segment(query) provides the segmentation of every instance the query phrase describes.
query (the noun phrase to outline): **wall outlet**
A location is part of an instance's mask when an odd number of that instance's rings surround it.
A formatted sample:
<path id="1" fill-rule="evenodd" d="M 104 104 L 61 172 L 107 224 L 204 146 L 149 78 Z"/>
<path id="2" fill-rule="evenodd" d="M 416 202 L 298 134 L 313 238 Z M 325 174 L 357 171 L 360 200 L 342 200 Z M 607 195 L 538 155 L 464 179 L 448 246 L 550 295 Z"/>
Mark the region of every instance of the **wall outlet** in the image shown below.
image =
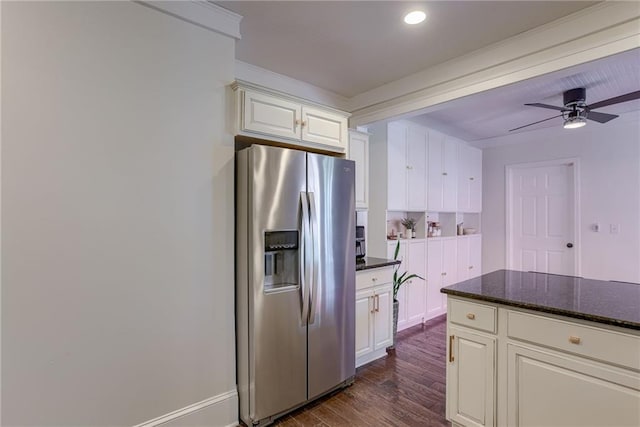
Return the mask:
<path id="1" fill-rule="evenodd" d="M 618 224 L 610 224 L 610 233 L 613 234 L 618 234 L 620 231 L 620 225 Z"/>

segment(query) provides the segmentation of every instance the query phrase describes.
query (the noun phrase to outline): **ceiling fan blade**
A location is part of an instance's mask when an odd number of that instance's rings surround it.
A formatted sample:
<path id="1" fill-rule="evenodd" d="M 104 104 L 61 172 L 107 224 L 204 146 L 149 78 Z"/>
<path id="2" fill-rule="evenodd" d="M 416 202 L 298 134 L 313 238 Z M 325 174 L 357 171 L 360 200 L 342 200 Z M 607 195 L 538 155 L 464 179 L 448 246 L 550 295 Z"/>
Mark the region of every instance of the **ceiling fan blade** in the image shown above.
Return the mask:
<path id="1" fill-rule="evenodd" d="M 533 125 L 550 120 L 562 116 L 562 114 L 560 115 L 554 116 L 543 120 L 537 121 L 532 123 L 512 129 L 509 130 L 509 132 L 517 130 Z"/>
<path id="2" fill-rule="evenodd" d="M 640 89 L 639 91 L 631 92 L 626 94 L 611 98 L 589 105 L 588 108 L 591 110 L 611 105 L 625 102 L 637 99 L 640 99 Z"/>
<path id="3" fill-rule="evenodd" d="M 552 109 L 560 111 L 571 111 L 563 107 L 559 107 L 551 105 L 539 103 L 528 103 L 523 105 L 529 106 L 533 106 L 543 108 Z"/>
<path id="4" fill-rule="evenodd" d="M 587 115 L 587 119 L 595 121 L 601 123 L 605 123 L 618 117 L 620 117 L 617 115 L 609 114 L 598 112 L 589 111 Z"/>

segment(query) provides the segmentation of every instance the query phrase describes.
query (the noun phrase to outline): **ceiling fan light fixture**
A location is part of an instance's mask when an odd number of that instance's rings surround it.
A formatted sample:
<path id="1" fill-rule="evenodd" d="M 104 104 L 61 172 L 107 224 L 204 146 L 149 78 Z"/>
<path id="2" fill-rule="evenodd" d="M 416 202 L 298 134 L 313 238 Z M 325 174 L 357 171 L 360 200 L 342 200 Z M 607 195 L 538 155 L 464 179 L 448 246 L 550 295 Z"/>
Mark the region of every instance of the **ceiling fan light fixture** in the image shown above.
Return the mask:
<path id="1" fill-rule="evenodd" d="M 563 125 L 564 129 L 574 129 L 582 127 L 586 125 L 586 118 L 583 117 L 579 115 L 574 115 L 576 116 L 571 116 L 566 119 Z"/>
<path id="2" fill-rule="evenodd" d="M 422 22 L 426 19 L 426 13 L 420 10 L 416 10 L 411 12 L 409 12 L 406 16 L 405 14 L 404 21 L 405 23 L 410 25 L 414 25 L 418 24 Z"/>

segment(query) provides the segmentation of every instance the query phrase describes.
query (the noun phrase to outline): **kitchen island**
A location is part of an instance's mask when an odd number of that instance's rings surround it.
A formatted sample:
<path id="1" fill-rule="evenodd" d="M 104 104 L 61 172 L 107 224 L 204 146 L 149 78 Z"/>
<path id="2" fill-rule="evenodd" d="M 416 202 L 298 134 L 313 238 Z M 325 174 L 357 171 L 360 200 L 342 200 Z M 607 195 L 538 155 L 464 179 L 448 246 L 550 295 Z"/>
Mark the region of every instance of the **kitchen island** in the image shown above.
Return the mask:
<path id="1" fill-rule="evenodd" d="M 640 284 L 602 281 L 541 273 L 500 270 L 441 289 L 448 297 L 447 332 L 447 418 L 456 425 L 474 426 L 485 425 L 533 426 L 548 425 L 640 425 Z"/>

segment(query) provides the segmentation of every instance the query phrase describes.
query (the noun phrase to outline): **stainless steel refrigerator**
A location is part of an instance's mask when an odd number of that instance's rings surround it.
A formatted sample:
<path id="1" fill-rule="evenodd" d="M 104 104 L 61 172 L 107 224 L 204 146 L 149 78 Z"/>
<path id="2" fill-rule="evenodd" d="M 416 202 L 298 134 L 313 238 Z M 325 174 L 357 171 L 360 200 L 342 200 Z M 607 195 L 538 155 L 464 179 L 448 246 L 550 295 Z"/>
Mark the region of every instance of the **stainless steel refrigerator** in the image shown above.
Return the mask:
<path id="1" fill-rule="evenodd" d="M 308 152 L 261 145 L 253 145 L 237 152 L 236 177 L 236 301 L 237 375 L 241 419 L 248 425 L 267 424 L 279 416 L 335 389 L 352 383 L 355 372 L 355 183 L 355 165 L 352 161 Z"/>

